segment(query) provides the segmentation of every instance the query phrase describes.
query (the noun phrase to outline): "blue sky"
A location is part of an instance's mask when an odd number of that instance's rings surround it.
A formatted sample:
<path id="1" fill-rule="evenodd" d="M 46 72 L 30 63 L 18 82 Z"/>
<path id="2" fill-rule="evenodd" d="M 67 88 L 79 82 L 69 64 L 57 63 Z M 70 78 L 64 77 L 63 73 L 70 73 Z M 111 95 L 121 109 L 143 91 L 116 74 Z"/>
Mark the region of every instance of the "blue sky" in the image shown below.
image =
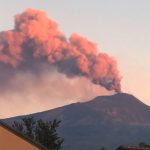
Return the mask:
<path id="1" fill-rule="evenodd" d="M 20 0 L 6 0 L 4 1 L 0 1 L 0 31 L 7 30 L 13 28 L 14 19 L 14 15 L 23 12 L 27 8 L 31 7 L 46 11 L 49 17 L 54 19 L 59 25 L 61 30 L 69 37 L 71 33 L 76 32 L 82 35 L 87 37 L 91 40 L 98 44 L 99 50 L 108 53 L 116 58 L 118 62 L 120 71 L 123 78 L 122 81 L 122 85 L 123 91 L 133 94 L 144 102 L 150 105 L 150 96 L 149 92 L 150 86 L 150 24 L 150 1 L 148 0 L 86 0 Z"/>

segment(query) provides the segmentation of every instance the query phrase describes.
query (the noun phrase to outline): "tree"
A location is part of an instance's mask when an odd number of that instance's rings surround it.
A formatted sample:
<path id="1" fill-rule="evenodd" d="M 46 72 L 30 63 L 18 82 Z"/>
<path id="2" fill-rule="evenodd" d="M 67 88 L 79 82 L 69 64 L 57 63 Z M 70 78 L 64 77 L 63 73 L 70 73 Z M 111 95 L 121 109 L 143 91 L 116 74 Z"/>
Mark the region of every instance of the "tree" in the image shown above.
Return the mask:
<path id="1" fill-rule="evenodd" d="M 104 146 L 99 149 L 101 150 L 106 150 L 106 148 Z"/>
<path id="2" fill-rule="evenodd" d="M 12 125 L 13 128 L 29 138 L 39 143 L 47 148 L 51 150 L 60 150 L 62 147 L 63 142 L 64 142 L 63 138 L 59 137 L 56 129 L 58 128 L 61 122 L 61 121 L 54 120 L 52 121 L 48 121 L 44 122 L 44 121 L 40 119 L 41 120 L 34 120 L 34 118 L 32 117 L 25 117 L 27 118 L 22 118 L 22 120 L 20 122 L 14 121 Z"/>
<path id="3" fill-rule="evenodd" d="M 33 117 L 27 117 L 29 118 L 24 118 L 22 119 L 24 124 L 26 128 L 25 132 L 26 131 L 24 134 L 32 139 L 34 139 L 34 130 L 36 122 L 34 121 Z"/>
<path id="4" fill-rule="evenodd" d="M 144 148 L 150 148 L 150 145 L 144 142 L 140 142 L 139 145 L 139 147 Z"/>
<path id="5" fill-rule="evenodd" d="M 24 133 L 24 128 L 23 124 L 18 122 L 14 121 L 12 125 L 13 128 L 22 133 Z"/>
<path id="6" fill-rule="evenodd" d="M 144 148 L 146 145 L 146 143 L 144 142 L 140 142 L 139 145 L 139 147 Z"/>
<path id="7" fill-rule="evenodd" d="M 46 147 L 50 149 L 54 149 L 57 150 L 61 149 L 61 146 L 64 140 L 58 136 L 58 133 L 56 132 L 56 128 L 58 128 L 61 121 L 53 120 L 55 121 L 45 122 L 41 121 L 43 120 L 38 120 L 37 123 L 37 125 L 35 129 L 35 135 L 36 135 L 35 137 L 36 141 L 37 141 Z"/>

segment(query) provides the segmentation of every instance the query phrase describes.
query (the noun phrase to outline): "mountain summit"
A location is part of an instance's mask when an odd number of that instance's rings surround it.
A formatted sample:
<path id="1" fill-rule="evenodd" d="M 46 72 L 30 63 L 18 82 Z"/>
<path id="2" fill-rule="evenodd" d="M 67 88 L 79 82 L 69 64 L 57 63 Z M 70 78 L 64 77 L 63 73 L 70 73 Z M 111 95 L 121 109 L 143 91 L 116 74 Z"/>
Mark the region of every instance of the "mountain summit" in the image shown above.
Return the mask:
<path id="1" fill-rule="evenodd" d="M 107 148 L 112 149 L 116 148 L 119 144 L 137 144 L 141 142 L 146 142 L 150 141 L 150 107 L 146 105 L 139 100 L 133 96 L 125 93 L 120 93 L 110 96 L 101 96 L 97 97 L 90 101 L 81 103 L 76 103 L 58 108 L 30 115 L 34 116 L 35 119 L 39 119 L 48 120 L 57 119 L 62 120 L 62 125 L 59 132 L 65 138 L 65 142 L 64 149 L 67 150 L 97 150 L 104 146 Z M 8 119 L 5 120 L 9 123 L 15 120 L 19 120 L 22 116 Z"/>
<path id="2" fill-rule="evenodd" d="M 128 123 L 133 124 L 150 124 L 150 107 L 146 105 L 139 100 L 133 96 L 125 93 L 118 93 L 118 94 L 111 96 L 101 96 L 97 97 L 91 101 L 90 101 L 84 104 L 86 105 L 91 109 L 96 111 L 100 114 L 104 114 L 102 115 L 105 116 L 105 119 Z"/>

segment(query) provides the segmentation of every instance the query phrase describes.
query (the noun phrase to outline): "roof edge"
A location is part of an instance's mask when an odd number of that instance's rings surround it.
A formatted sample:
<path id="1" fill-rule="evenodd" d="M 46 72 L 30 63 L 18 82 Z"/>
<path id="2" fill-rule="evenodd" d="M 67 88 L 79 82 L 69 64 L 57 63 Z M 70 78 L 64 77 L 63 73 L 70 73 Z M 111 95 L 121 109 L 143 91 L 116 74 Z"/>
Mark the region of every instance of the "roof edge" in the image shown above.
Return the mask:
<path id="1" fill-rule="evenodd" d="M 27 142 L 37 147 L 41 150 L 49 150 L 47 148 L 43 146 L 39 143 L 33 140 L 22 134 L 13 128 L 8 125 L 0 119 L 0 126 L 1 126 L 12 133 L 21 138 Z"/>

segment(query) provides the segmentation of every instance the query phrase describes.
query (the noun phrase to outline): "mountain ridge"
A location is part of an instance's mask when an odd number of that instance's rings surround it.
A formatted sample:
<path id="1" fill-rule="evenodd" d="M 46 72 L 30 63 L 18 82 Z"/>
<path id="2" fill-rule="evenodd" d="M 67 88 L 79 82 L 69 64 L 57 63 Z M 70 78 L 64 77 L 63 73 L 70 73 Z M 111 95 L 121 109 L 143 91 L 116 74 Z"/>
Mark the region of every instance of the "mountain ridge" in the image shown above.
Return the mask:
<path id="1" fill-rule="evenodd" d="M 54 119 L 63 120 L 59 131 L 61 136 L 65 138 L 65 142 L 64 149 L 67 150 L 74 150 L 78 149 L 85 150 L 91 150 L 91 149 L 95 150 L 105 145 L 109 149 L 115 149 L 118 145 L 123 144 L 137 144 L 143 141 L 145 142 L 150 141 L 150 135 L 148 134 L 150 131 L 150 106 L 143 103 L 135 97 L 131 95 L 124 93 L 118 93 L 111 96 L 99 96 L 90 101 L 74 103 L 72 104 L 46 111 L 28 115 L 26 116 L 32 116 L 36 119 L 42 119 L 46 121 Z M 15 120 L 20 120 L 23 116 L 17 116 L 19 117 L 10 118 L 5 120 L 9 125 Z"/>

